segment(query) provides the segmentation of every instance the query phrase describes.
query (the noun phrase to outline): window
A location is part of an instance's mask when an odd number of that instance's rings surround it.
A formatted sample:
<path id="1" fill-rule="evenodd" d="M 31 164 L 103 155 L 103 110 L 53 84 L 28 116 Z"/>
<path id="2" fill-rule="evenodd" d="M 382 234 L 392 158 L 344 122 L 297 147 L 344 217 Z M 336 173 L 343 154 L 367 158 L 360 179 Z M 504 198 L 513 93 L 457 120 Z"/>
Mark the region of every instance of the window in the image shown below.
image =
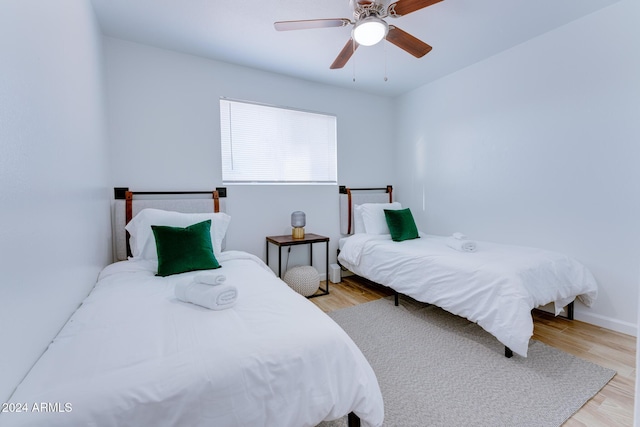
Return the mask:
<path id="1" fill-rule="evenodd" d="M 337 121 L 335 116 L 324 114 L 225 99 L 220 99 L 222 173 L 223 183 L 292 184 L 337 184 Z"/>

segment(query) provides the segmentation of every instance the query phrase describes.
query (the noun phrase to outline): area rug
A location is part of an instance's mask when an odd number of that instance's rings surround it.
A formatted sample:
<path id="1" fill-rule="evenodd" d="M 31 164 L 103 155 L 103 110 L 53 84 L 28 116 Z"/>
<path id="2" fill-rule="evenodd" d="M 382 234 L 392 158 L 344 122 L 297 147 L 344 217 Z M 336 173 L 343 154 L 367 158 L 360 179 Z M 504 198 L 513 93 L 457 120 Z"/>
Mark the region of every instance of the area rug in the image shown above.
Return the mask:
<path id="1" fill-rule="evenodd" d="M 427 306 L 405 298 L 397 308 L 390 299 L 382 299 L 329 313 L 329 314 L 351 337 L 366 357 L 376 373 L 385 403 L 385 426 L 393 427 L 432 426 L 504 426 L 533 427 L 560 426 L 612 379 L 616 372 L 573 356 L 537 341 L 531 340 L 527 359 L 516 355 L 510 359 L 504 357 L 504 346 L 477 325 L 434 306 Z M 322 423 L 321 427 L 346 427 L 346 418 Z"/>

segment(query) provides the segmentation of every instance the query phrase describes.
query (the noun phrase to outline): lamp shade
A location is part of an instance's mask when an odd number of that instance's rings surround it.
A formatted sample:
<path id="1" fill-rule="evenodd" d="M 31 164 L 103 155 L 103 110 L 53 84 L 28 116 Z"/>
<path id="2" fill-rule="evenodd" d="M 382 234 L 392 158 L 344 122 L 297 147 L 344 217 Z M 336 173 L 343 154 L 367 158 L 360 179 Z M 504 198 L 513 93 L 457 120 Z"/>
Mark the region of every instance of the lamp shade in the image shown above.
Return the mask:
<path id="1" fill-rule="evenodd" d="M 357 22 L 353 30 L 353 39 L 359 44 L 365 46 L 371 46 L 376 44 L 382 40 L 387 34 L 389 29 L 387 23 L 379 17 L 373 16 L 369 16 Z"/>
<path id="2" fill-rule="evenodd" d="M 304 212 L 300 211 L 294 211 L 291 215 L 291 226 L 295 228 L 298 227 L 304 227 L 306 224 L 306 216 Z"/>

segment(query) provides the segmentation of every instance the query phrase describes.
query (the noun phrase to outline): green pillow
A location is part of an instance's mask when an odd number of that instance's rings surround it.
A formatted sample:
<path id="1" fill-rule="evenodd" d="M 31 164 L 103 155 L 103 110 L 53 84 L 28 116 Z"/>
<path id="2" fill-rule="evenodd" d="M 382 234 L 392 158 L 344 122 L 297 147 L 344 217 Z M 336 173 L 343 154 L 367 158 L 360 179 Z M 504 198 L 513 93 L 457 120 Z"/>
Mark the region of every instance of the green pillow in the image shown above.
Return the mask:
<path id="1" fill-rule="evenodd" d="M 189 226 L 185 228 L 153 225 L 151 227 L 155 237 L 158 260 L 158 276 L 167 276 L 190 271 L 220 268 L 220 265 L 214 255 L 210 234 L 211 220 L 207 220 Z"/>
<path id="2" fill-rule="evenodd" d="M 384 212 L 386 221 L 390 231 L 391 235 L 393 241 L 401 241 L 419 238 L 419 233 L 409 207 L 404 209 L 396 210 L 391 210 L 385 209 Z"/>

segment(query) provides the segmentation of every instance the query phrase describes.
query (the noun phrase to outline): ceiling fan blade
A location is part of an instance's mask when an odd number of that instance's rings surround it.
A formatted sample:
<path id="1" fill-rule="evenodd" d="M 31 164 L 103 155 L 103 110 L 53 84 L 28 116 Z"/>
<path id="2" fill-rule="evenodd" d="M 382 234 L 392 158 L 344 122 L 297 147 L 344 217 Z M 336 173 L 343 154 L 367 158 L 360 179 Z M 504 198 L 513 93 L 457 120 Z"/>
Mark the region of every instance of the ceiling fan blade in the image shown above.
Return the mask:
<path id="1" fill-rule="evenodd" d="M 338 18 L 336 19 L 321 19 L 307 20 L 285 21 L 274 22 L 274 26 L 277 31 L 299 30 L 321 28 L 342 27 L 351 24 L 351 20 L 344 18 Z"/>
<path id="2" fill-rule="evenodd" d="M 388 15 L 395 17 L 403 16 L 413 12 L 419 10 L 437 3 L 443 0 L 399 0 L 391 4 L 388 8 Z"/>
<path id="3" fill-rule="evenodd" d="M 428 53 L 432 50 L 432 47 L 406 32 L 394 26 L 390 25 L 386 40 L 390 42 L 414 56 L 420 58 Z"/>
<path id="4" fill-rule="evenodd" d="M 355 42 L 352 38 L 350 38 L 330 67 L 330 69 L 339 69 L 344 67 L 351 57 L 357 48 L 358 48 L 359 44 Z"/>

